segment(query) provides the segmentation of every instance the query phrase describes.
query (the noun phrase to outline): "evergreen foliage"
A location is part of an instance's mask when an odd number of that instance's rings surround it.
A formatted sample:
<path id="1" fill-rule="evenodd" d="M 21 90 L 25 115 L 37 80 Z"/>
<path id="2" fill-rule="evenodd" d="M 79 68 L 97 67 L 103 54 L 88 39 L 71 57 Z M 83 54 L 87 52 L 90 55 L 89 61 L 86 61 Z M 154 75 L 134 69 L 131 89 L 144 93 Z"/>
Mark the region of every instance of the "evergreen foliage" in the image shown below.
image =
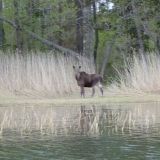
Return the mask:
<path id="1" fill-rule="evenodd" d="M 114 75 L 113 66 L 118 66 L 119 68 L 123 68 L 122 58 L 129 57 L 136 53 L 140 55 L 150 52 L 160 53 L 160 4 L 158 0 L 101 0 L 0 0 L 0 50 L 18 50 L 22 53 L 27 50 L 28 51 L 35 50 L 46 51 L 58 48 L 61 52 L 66 52 L 65 48 L 69 49 L 67 52 L 73 51 L 73 53 L 77 53 L 88 57 L 94 59 L 98 71 L 103 75 L 107 74 L 107 77 Z"/>

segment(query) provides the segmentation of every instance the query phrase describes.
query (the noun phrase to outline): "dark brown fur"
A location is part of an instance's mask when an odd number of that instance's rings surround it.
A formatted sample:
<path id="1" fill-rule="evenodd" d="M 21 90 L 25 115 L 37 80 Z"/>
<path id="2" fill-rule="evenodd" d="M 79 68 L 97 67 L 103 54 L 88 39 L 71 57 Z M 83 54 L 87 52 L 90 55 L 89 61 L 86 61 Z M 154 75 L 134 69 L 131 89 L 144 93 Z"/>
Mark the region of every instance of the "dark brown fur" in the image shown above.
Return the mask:
<path id="1" fill-rule="evenodd" d="M 84 87 L 87 87 L 92 88 L 92 96 L 94 96 L 95 92 L 95 88 L 94 88 L 97 84 L 100 90 L 102 95 L 103 95 L 102 83 L 102 79 L 101 75 L 97 74 L 89 74 L 85 72 L 80 72 L 78 69 L 77 71 L 73 65 L 73 67 L 75 71 L 75 77 L 77 81 L 78 86 L 80 86 L 81 90 L 81 96 L 83 96 L 84 98 L 85 94 Z M 80 66 L 79 69 L 81 68 Z"/>

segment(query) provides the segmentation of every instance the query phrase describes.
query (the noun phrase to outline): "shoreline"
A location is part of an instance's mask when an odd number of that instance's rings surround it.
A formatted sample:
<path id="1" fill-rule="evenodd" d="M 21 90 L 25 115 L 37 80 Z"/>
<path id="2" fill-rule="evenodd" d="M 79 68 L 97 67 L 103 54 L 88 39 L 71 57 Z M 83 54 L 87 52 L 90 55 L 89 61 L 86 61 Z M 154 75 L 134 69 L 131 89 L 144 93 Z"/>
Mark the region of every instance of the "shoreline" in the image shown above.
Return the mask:
<path id="1" fill-rule="evenodd" d="M 81 98 L 77 96 L 71 96 L 56 98 L 38 98 L 22 96 L 0 96 L 0 107 L 6 106 L 17 105 L 25 105 L 32 106 L 36 105 L 41 106 L 47 105 L 58 106 L 63 106 L 90 105 L 99 105 L 125 103 L 143 103 L 156 102 L 160 102 L 160 94 L 108 94 L 103 97 L 98 96 L 92 97 Z"/>

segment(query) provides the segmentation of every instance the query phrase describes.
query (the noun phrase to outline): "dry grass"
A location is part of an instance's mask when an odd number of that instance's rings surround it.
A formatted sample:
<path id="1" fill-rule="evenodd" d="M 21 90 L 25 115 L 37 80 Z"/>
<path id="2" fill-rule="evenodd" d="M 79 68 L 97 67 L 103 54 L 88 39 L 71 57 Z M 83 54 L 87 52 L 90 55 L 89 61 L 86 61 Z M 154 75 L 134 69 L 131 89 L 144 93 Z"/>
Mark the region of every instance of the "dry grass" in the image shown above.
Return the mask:
<path id="1" fill-rule="evenodd" d="M 117 70 L 118 80 L 113 82 L 105 91 L 105 96 L 102 98 L 97 98 L 92 99 L 88 98 L 84 100 L 79 99 L 79 89 L 75 81 L 72 65 L 81 65 L 83 70 L 89 73 L 94 73 L 95 71 L 93 61 L 83 57 L 75 58 L 69 56 L 65 56 L 61 54 L 53 52 L 48 53 L 33 53 L 22 55 L 24 56 L 14 53 L 0 53 L 0 104 L 22 103 L 26 103 L 30 102 L 35 104 L 36 103 L 51 103 L 59 105 L 68 104 L 77 104 L 83 103 L 87 104 L 92 103 L 127 102 L 141 101 L 142 102 L 144 98 L 146 102 L 147 101 L 156 101 L 160 98 L 157 94 L 156 98 L 153 93 L 160 93 L 160 56 L 155 54 L 148 55 L 139 57 L 135 55 L 131 60 L 125 61 L 125 70 L 121 71 Z M 141 94 L 147 98 L 139 97 L 140 93 Z M 87 93 L 87 97 L 89 97 L 91 93 Z M 49 98 L 53 98 L 53 97 L 57 99 L 52 100 Z M 99 94 L 99 90 L 97 90 L 96 94 Z M 148 92 L 153 94 L 146 95 Z M 39 99 L 43 97 L 42 101 Z M 63 100 L 62 97 L 66 97 Z"/>
<path id="2" fill-rule="evenodd" d="M 125 68 L 122 72 L 117 69 L 118 76 L 117 81 L 113 82 L 109 88 L 110 91 L 128 93 L 149 93 L 147 92 L 154 93 L 160 93 L 160 80 L 159 82 L 160 76 L 160 56 L 155 54 L 149 54 L 147 55 L 135 56 L 131 59 L 125 61 Z"/>
<path id="3" fill-rule="evenodd" d="M 14 53 L 0 53 L 0 92 L 9 92 L 15 95 L 39 96 L 52 97 L 68 95 L 77 90 L 78 88 L 75 81 L 72 66 L 77 64 L 82 66 L 82 69 L 88 72 L 94 72 L 94 66 L 92 62 L 86 58 L 82 57 L 78 57 L 79 60 L 70 56 L 65 56 L 61 54 L 53 52 L 48 53 L 36 53 L 38 54 L 33 53 L 22 55 L 24 56 Z"/>

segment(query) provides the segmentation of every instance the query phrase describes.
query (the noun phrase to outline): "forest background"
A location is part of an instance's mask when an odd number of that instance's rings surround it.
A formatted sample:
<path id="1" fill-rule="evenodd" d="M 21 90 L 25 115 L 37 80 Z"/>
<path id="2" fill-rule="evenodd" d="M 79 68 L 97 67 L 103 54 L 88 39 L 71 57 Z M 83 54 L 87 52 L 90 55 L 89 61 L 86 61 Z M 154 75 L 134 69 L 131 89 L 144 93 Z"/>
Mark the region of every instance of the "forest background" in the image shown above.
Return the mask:
<path id="1" fill-rule="evenodd" d="M 115 77 L 115 68 L 122 69 L 125 67 L 124 63 L 124 59 L 130 58 L 134 55 L 142 55 L 147 54 L 160 53 L 160 5 L 159 0 L 82 0 L 0 0 L 0 50 L 7 53 L 10 51 L 15 51 L 22 55 L 23 55 L 31 51 L 36 52 L 40 51 L 44 53 L 53 50 L 58 50 L 59 54 L 64 53 L 68 53 L 74 55 L 79 54 L 85 56 L 94 60 L 97 72 L 101 73 L 109 81 Z"/>

